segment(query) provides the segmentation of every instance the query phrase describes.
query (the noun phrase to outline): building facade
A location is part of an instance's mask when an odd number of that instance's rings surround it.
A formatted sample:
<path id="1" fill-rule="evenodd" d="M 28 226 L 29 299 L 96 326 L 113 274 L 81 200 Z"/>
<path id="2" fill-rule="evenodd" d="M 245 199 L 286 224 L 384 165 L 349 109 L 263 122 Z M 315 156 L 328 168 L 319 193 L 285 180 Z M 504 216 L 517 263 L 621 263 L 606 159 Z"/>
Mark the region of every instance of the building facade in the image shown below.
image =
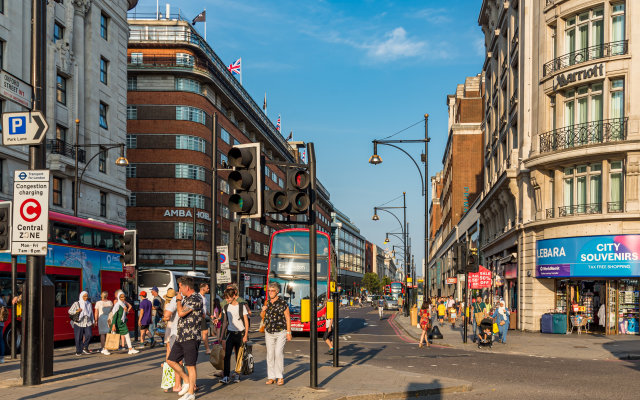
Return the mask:
<path id="1" fill-rule="evenodd" d="M 365 238 L 360 234 L 360 230 L 350 220 L 345 214 L 334 207 L 334 211 L 331 213 L 332 219 L 332 237 L 337 254 L 338 260 L 338 283 L 346 293 L 353 295 L 358 293 L 361 286 L 361 282 L 365 271 Z"/>
<path id="2" fill-rule="evenodd" d="M 61 2 L 48 2 L 46 9 L 46 52 L 47 62 L 44 110 L 49 129 L 46 135 L 46 166 L 51 172 L 51 210 L 69 214 L 74 213 L 75 161 L 75 144 L 79 145 L 78 152 L 78 175 L 82 177 L 79 185 L 78 216 L 94 218 L 113 224 L 124 225 L 126 221 L 126 203 L 128 194 L 124 169 L 115 165 L 115 160 L 121 155 L 118 145 L 124 145 L 126 133 L 126 55 L 128 31 L 126 12 L 136 6 L 137 0 L 66 0 Z M 27 49 L 31 49 L 31 1 L 9 2 L 4 1 L 0 13 L 0 62 L 4 77 L 21 80 L 23 85 L 28 85 L 31 80 L 31 53 Z M 28 169 L 28 146 L 0 147 L 1 198 L 12 198 L 13 170 Z M 0 112 L 26 111 L 30 106 L 29 102 L 0 97 Z"/>

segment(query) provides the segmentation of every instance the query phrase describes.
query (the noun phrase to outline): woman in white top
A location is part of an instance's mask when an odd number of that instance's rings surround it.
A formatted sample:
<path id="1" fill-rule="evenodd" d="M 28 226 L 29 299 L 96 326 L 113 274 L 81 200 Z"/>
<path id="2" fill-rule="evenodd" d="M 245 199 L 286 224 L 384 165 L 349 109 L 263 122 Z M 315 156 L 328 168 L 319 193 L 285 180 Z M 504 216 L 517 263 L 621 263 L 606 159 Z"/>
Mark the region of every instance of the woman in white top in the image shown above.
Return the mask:
<path id="1" fill-rule="evenodd" d="M 223 334 L 223 346 L 225 350 L 223 377 L 220 382 L 224 384 L 230 383 L 230 361 L 233 350 L 237 356 L 240 346 L 248 341 L 248 318 L 245 306 L 237 301 L 238 295 L 237 289 L 229 286 L 224 292 L 224 296 L 227 303 L 224 307 L 222 315 L 224 319 L 222 330 Z M 239 382 L 239 377 L 236 373 L 233 377 L 233 382 Z"/>
<path id="2" fill-rule="evenodd" d="M 101 344 L 101 353 L 105 355 L 109 355 L 110 353 L 105 347 L 106 335 L 111 331 L 108 322 L 108 317 L 113 307 L 113 303 L 108 299 L 108 292 L 104 290 L 101 294 L 101 301 L 96 302 L 94 310 L 95 317 L 94 319 L 99 331 Z"/>

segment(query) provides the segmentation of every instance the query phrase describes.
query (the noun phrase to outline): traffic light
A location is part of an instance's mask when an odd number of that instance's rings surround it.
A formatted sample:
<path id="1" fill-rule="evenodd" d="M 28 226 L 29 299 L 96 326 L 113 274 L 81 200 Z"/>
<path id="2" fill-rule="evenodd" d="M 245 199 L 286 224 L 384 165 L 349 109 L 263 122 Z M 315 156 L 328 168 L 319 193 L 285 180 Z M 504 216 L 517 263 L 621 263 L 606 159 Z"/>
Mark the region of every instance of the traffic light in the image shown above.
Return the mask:
<path id="1" fill-rule="evenodd" d="M 135 266 L 137 258 L 136 249 L 137 230 L 126 230 L 125 229 L 120 249 L 121 253 L 120 261 L 126 266 Z"/>
<path id="2" fill-rule="evenodd" d="M 286 184 L 287 198 L 289 207 L 288 210 L 289 214 L 303 214 L 307 213 L 310 203 L 310 199 L 308 189 L 310 182 L 310 176 L 308 171 L 304 169 L 294 168 L 287 169 L 287 180 Z"/>
<path id="3" fill-rule="evenodd" d="M 464 273 L 466 263 L 465 258 L 466 258 L 466 254 L 463 243 L 456 243 L 454 247 L 453 256 L 453 262 L 455 269 L 459 274 Z"/>
<path id="4" fill-rule="evenodd" d="M 264 200 L 264 212 L 269 213 L 281 213 L 287 210 L 289 204 L 288 200 L 287 195 L 284 191 L 278 190 L 266 190 L 263 192 Z"/>
<path id="5" fill-rule="evenodd" d="M 229 209 L 241 218 L 262 218 L 262 203 L 263 171 L 261 157 L 261 152 L 262 148 L 260 143 L 251 143 L 233 146 L 228 153 L 228 160 L 229 164 L 234 170 L 229 174 L 228 179 L 229 185 L 234 191 L 229 200 Z"/>
<path id="6" fill-rule="evenodd" d="M 12 210 L 11 208 L 12 204 L 10 201 L 0 202 L 0 252 L 11 252 L 11 234 L 12 226 L 11 222 L 12 218 Z"/>
<path id="7" fill-rule="evenodd" d="M 465 268 L 466 272 L 473 273 L 477 273 L 479 270 L 479 263 L 477 251 L 477 248 L 473 248 L 469 247 L 467 249 L 466 262 L 466 266 Z"/>
<path id="8" fill-rule="evenodd" d="M 245 223 L 240 223 L 239 228 L 237 224 L 232 222 L 230 226 L 229 254 L 234 260 L 240 259 L 242 261 L 246 261 L 248 258 L 247 247 L 248 249 L 247 226 Z"/>

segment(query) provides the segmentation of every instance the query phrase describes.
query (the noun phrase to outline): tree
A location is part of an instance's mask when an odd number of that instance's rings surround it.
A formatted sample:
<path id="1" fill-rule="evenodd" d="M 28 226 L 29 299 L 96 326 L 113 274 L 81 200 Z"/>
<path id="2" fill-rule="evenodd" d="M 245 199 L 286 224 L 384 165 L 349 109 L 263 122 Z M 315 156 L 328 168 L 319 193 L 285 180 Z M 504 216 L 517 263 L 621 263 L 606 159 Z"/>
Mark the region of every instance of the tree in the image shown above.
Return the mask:
<path id="1" fill-rule="evenodd" d="M 380 288 L 383 289 L 384 289 L 384 287 L 391 284 L 391 280 L 388 276 L 384 276 L 380 281 Z"/>
<path id="2" fill-rule="evenodd" d="M 365 273 L 362 282 L 363 287 L 365 287 L 369 293 L 378 293 L 380 289 L 380 284 L 377 273 Z"/>

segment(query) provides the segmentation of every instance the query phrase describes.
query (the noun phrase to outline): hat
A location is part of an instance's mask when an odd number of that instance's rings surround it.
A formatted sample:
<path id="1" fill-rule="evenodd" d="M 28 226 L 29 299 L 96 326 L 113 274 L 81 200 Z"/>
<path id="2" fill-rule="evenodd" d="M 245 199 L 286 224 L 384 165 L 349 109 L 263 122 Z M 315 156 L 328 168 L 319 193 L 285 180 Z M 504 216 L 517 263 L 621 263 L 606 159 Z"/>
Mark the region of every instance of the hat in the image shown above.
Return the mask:
<path id="1" fill-rule="evenodd" d="M 155 287 L 152 287 L 151 291 L 154 291 L 159 292 L 159 290 L 157 286 L 153 286 Z"/>
<path id="2" fill-rule="evenodd" d="M 166 295 L 164 296 L 165 300 L 169 301 L 171 299 L 176 296 L 176 294 L 175 290 L 170 288 L 169 290 L 168 288 Z"/>
<path id="3" fill-rule="evenodd" d="M 140 296 L 144 297 L 148 296 L 147 295 L 146 291 L 141 291 L 140 294 Z"/>

